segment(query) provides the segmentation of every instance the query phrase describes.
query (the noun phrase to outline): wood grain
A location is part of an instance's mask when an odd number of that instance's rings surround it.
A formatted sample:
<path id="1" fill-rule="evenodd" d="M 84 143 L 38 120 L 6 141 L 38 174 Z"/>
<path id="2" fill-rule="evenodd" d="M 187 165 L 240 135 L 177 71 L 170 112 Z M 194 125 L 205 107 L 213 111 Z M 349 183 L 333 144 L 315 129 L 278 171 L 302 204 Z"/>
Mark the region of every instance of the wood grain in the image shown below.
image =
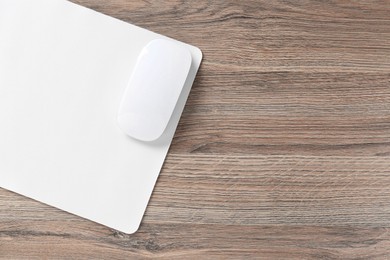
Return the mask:
<path id="1" fill-rule="evenodd" d="M 190 96 L 169 154 L 139 232 L 134 235 L 126 235 L 4 190 L 0 190 L 0 259 L 139 259 L 150 258 L 175 259 L 390 259 L 390 1 L 170 1 L 76 0 L 79 4 L 200 47 L 204 54 L 204 61 Z"/>

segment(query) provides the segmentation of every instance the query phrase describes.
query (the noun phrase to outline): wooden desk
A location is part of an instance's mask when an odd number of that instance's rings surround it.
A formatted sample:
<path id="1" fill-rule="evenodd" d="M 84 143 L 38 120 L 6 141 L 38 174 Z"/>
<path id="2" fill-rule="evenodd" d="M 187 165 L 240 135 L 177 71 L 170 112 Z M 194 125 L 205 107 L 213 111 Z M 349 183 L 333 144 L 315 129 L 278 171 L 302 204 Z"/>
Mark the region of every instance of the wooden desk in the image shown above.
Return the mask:
<path id="1" fill-rule="evenodd" d="M 171 149 L 139 232 L 134 235 L 126 235 L 4 190 L 0 190 L 0 257 L 7 259 L 27 259 L 78 258 L 109 259 L 160 257 L 165 259 L 246 258 L 285 259 L 390 259 L 390 1 L 237 1 L 169 1 L 77 0 L 79 4 L 200 47 L 204 53 L 204 61 L 190 96 Z"/>

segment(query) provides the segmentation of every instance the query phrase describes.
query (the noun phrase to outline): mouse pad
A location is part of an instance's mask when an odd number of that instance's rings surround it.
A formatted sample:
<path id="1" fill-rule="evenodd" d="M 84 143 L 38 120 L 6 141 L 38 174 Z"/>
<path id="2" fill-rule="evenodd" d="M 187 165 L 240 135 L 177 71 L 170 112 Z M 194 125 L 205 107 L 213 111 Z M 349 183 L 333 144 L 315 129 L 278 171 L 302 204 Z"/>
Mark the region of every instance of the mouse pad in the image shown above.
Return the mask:
<path id="1" fill-rule="evenodd" d="M 0 0 L 0 187 L 4 188 L 126 233 L 134 233 L 138 228 L 172 140 L 176 128 L 202 58 L 201 51 L 197 48 L 107 16 L 64 0 Z M 189 75 L 166 130 L 160 138 L 152 142 L 141 142 L 128 136 L 121 131 L 116 120 L 120 102 L 139 54 L 144 46 L 153 39 L 168 39 L 176 42 L 191 51 L 192 61 Z"/>

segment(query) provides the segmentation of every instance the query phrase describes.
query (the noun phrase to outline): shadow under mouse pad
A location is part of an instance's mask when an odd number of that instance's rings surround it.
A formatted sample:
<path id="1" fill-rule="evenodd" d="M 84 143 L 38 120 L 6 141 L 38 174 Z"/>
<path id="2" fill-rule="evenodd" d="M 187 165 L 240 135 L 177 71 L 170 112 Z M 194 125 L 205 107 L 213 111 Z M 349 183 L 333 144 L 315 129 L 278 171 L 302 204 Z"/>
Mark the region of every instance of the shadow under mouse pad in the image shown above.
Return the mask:
<path id="1" fill-rule="evenodd" d="M 171 143 L 176 128 L 202 58 L 199 48 L 175 41 L 191 51 L 192 61 L 190 72 L 173 114 L 162 137 L 153 142 L 143 142 L 130 138 L 120 130 L 116 121 L 120 101 L 138 56 L 144 46 L 152 40 L 169 38 L 107 16 L 63 0 L 2 0 L 0 4 L 0 78 L 0 187 L 10 190 L 126 233 L 134 233 L 138 228 Z"/>

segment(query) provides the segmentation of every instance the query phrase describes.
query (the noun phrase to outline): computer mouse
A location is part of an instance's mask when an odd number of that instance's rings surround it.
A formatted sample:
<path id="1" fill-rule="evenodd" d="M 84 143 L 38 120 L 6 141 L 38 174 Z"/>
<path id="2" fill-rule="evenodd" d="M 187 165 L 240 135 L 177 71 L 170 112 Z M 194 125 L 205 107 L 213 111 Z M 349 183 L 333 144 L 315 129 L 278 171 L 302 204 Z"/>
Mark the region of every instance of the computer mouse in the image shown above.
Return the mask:
<path id="1" fill-rule="evenodd" d="M 192 61 L 192 57 L 190 51 L 184 46 L 179 44 L 172 40 L 160 39 L 156 39 L 148 43 L 141 52 L 137 60 L 128 84 L 121 101 L 117 118 L 118 124 L 122 131 L 131 137 L 143 141 L 156 141 L 164 132 L 172 115 L 189 73 Z"/>

